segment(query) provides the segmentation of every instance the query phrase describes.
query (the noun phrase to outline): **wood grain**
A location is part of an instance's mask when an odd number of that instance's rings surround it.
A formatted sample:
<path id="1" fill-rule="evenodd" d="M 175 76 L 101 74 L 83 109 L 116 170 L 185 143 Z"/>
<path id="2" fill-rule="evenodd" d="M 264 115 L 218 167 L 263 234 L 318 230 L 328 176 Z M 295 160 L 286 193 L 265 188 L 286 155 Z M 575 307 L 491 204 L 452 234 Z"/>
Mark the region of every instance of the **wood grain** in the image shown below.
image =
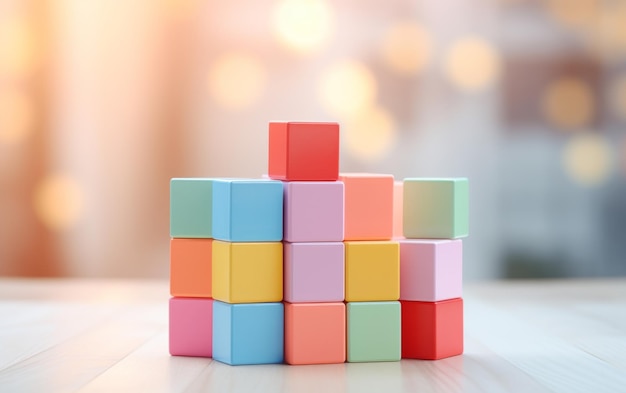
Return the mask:
<path id="1" fill-rule="evenodd" d="M 168 356 L 167 314 L 168 284 L 160 281 L 49 280 L 0 279 L 0 392 L 138 392 L 352 392 L 617 392 L 626 390 L 626 280 L 496 282 L 467 285 L 465 293 L 466 347 L 464 356 L 435 361 L 404 360 L 400 362 L 303 366 L 268 365 L 231 367 L 209 359 Z"/>

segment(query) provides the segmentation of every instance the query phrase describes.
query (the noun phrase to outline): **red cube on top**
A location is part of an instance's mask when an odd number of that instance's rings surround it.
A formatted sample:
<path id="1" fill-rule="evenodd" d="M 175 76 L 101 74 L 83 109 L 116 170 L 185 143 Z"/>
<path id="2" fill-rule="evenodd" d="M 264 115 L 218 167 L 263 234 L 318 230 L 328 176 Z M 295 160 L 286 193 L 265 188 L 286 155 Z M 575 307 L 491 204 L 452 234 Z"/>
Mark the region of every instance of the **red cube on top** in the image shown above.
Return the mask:
<path id="1" fill-rule="evenodd" d="M 269 165 L 268 174 L 270 178 L 278 180 L 295 181 L 337 181 L 339 171 L 339 123 L 287 122 L 269 122 Z"/>

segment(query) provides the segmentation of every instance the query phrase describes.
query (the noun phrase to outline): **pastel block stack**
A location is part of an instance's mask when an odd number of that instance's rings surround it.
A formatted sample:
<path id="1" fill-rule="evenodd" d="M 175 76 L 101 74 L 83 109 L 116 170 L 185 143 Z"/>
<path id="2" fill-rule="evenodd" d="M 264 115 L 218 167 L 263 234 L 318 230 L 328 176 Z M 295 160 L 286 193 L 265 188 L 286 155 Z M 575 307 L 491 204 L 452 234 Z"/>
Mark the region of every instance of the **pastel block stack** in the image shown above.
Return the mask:
<path id="1" fill-rule="evenodd" d="M 297 364 L 321 364 L 351 362 L 397 361 L 402 358 L 435 359 L 463 353 L 462 258 L 461 237 L 467 236 L 467 181 L 463 179 L 408 179 L 395 183 L 392 175 L 339 173 L 339 125 L 335 123 L 272 122 L 269 126 L 269 165 L 267 179 L 171 179 L 171 255 L 170 350 L 171 355 L 211 357 L 229 365 L 280 363 Z"/>
<path id="2" fill-rule="evenodd" d="M 352 362 L 393 361 L 400 360 L 401 355 L 400 346 L 400 305 L 398 301 L 400 292 L 399 243 L 391 240 L 393 236 L 394 210 L 394 180 L 392 175 L 370 174 L 343 174 L 339 177 L 345 184 L 345 236 L 347 327 L 347 361 Z"/>
<path id="3" fill-rule="evenodd" d="M 462 252 L 462 240 L 468 233 L 468 183 L 466 179 L 409 179 L 404 180 L 403 189 L 403 234 L 406 239 L 400 240 L 401 256 L 401 288 L 400 299 L 402 306 L 402 358 L 408 358 L 434 360 L 461 354 L 463 350 Z"/>
<path id="4" fill-rule="evenodd" d="M 281 182 L 251 179 L 172 179 L 170 187 L 171 213 L 170 222 L 171 248 L 170 261 L 171 287 L 170 314 L 170 351 L 172 355 L 213 357 L 228 364 L 282 363 L 283 359 L 283 332 L 284 316 L 282 300 L 283 290 L 282 232 L 283 190 Z"/>
<path id="5" fill-rule="evenodd" d="M 283 294 L 283 255 L 282 251 L 283 217 L 283 188 L 280 182 L 268 180 L 240 179 L 219 179 L 214 181 L 213 198 L 213 224 L 214 236 L 212 277 L 213 295 L 215 300 L 213 312 L 213 358 L 230 365 L 283 363 L 283 334 L 284 316 L 282 300 Z"/>
<path id="6" fill-rule="evenodd" d="M 344 253 L 344 184 L 338 181 L 339 151 L 339 126 L 335 123 L 269 123 L 269 177 L 284 181 L 284 237 L 285 362 L 292 364 L 344 363 L 345 359 Z"/>
<path id="7" fill-rule="evenodd" d="M 213 310 L 212 287 L 212 249 L 213 245 L 211 216 L 212 196 L 212 181 L 205 179 L 172 179 L 170 187 L 171 213 L 170 220 L 170 292 L 173 297 L 169 303 L 170 324 L 169 328 L 170 350 L 171 355 L 212 357 L 212 316 Z"/>

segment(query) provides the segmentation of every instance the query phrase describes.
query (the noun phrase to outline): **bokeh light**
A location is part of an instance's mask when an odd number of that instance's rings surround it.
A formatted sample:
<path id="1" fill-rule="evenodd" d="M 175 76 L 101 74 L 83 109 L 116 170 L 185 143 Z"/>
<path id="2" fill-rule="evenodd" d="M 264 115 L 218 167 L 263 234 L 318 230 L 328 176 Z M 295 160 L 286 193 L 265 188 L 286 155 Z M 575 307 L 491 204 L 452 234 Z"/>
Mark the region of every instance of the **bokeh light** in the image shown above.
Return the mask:
<path id="1" fill-rule="evenodd" d="M 601 0 L 548 0 L 546 4 L 548 12 L 551 14 L 554 19 L 567 26 L 574 28 L 586 28 L 591 27 L 596 23 L 601 6 Z"/>
<path id="2" fill-rule="evenodd" d="M 354 60 L 345 60 L 334 64 L 323 73 L 319 86 L 319 99 L 326 110 L 330 113 L 341 118 L 351 117 L 356 115 L 364 109 L 372 106 L 377 94 L 377 82 L 372 72 L 363 64 Z"/>
<path id="3" fill-rule="evenodd" d="M 319 49 L 327 42 L 330 37 L 333 23 L 333 13 L 329 4 L 323 0 L 282 0 L 276 6 L 273 17 L 273 25 L 275 34 L 280 43 L 293 51 L 301 53 L 310 53 Z"/>
<path id="4" fill-rule="evenodd" d="M 485 88 L 492 84 L 500 74 L 500 59 L 497 50 L 489 42 L 482 38 L 477 36 L 464 37 L 453 43 L 448 52 L 446 57 L 444 66 L 446 75 L 452 84 L 463 90 L 474 91 Z"/>
<path id="5" fill-rule="evenodd" d="M 7 88 L 0 91 L 0 144 L 14 145 L 23 141 L 32 133 L 35 119 L 35 111 L 34 104 L 31 97 L 21 90 Z"/>
<path id="6" fill-rule="evenodd" d="M 566 172 L 571 179 L 580 185 L 589 187 L 600 185 L 607 179 L 611 172 L 614 164 L 613 152 L 609 143 L 605 138 L 600 135 L 592 134 L 578 134 L 571 139 L 567 144 L 563 152 L 563 165 Z"/>
<path id="7" fill-rule="evenodd" d="M 209 89 L 216 102 L 225 107 L 233 109 L 242 109 L 251 105 L 259 99 L 265 87 L 267 80 L 267 73 L 264 67 L 257 58 L 245 53 L 234 52 L 222 55 L 215 61 L 210 70 L 209 77 Z"/>
<path id="8" fill-rule="evenodd" d="M 26 19 L 18 16 L 0 15 L 0 75 L 15 77 L 20 77 L 25 75 L 33 70 L 37 62 L 37 48 L 35 32 Z"/>
<path id="9" fill-rule="evenodd" d="M 623 120 L 626 120 L 626 75 L 616 78 L 612 85 L 610 93 L 610 103 L 615 116 Z"/>
<path id="10" fill-rule="evenodd" d="M 432 48 L 431 36 L 423 27 L 413 22 L 404 22 L 393 25 L 386 34 L 383 44 L 382 54 L 385 64 L 394 71 L 401 74 L 414 74 L 423 70 L 430 60 Z"/>
<path id="11" fill-rule="evenodd" d="M 600 21 L 595 26 L 598 30 L 598 40 L 599 45 L 605 48 L 605 52 L 617 52 L 622 56 L 626 51 L 626 2 L 622 1 L 608 2 L 602 9 Z"/>
<path id="12" fill-rule="evenodd" d="M 588 83 L 578 78 L 572 77 L 562 77 L 551 83 L 545 90 L 542 102 L 543 112 L 548 122 L 552 125 L 562 130 L 575 130 L 589 125 L 594 115 L 595 109 L 595 105 L 592 90 Z"/>
<path id="13" fill-rule="evenodd" d="M 390 151 L 394 144 L 396 135 L 395 123 L 391 114 L 385 109 L 378 106 L 374 106 L 361 112 L 356 116 L 345 123 L 342 127 L 342 131 L 346 148 L 350 154 L 360 159 L 367 161 L 374 161 L 382 158 Z"/>
<path id="14" fill-rule="evenodd" d="M 199 6 L 200 0 L 160 0 L 161 6 L 163 11 L 167 13 L 167 15 L 173 18 L 180 17 L 185 17 L 191 14 Z"/>
<path id="15" fill-rule="evenodd" d="M 84 210 L 84 194 L 78 183 L 72 178 L 62 174 L 52 174 L 43 179 L 37 188 L 34 199 L 34 203 L 37 214 L 44 224 L 49 228 L 53 230 L 61 230 L 68 229 L 80 219 Z"/>

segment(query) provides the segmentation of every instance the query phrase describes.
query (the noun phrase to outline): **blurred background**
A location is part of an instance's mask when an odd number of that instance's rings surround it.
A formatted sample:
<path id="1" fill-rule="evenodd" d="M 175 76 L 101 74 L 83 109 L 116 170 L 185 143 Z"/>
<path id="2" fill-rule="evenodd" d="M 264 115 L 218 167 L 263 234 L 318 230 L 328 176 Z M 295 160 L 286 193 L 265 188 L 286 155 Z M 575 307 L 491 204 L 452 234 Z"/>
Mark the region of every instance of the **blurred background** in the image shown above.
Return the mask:
<path id="1" fill-rule="evenodd" d="M 0 276 L 168 277 L 169 178 L 174 177 L 258 177 L 267 171 L 267 125 L 270 120 L 337 121 L 341 124 L 341 170 L 392 173 L 398 178 L 418 176 L 465 176 L 470 178 L 471 235 L 465 242 L 465 276 L 468 281 L 501 278 L 607 276 L 626 274 L 626 2 L 603 0 L 345 0 L 339 1 L 311 0 L 216 1 L 204 0 L 0 0 Z"/>

